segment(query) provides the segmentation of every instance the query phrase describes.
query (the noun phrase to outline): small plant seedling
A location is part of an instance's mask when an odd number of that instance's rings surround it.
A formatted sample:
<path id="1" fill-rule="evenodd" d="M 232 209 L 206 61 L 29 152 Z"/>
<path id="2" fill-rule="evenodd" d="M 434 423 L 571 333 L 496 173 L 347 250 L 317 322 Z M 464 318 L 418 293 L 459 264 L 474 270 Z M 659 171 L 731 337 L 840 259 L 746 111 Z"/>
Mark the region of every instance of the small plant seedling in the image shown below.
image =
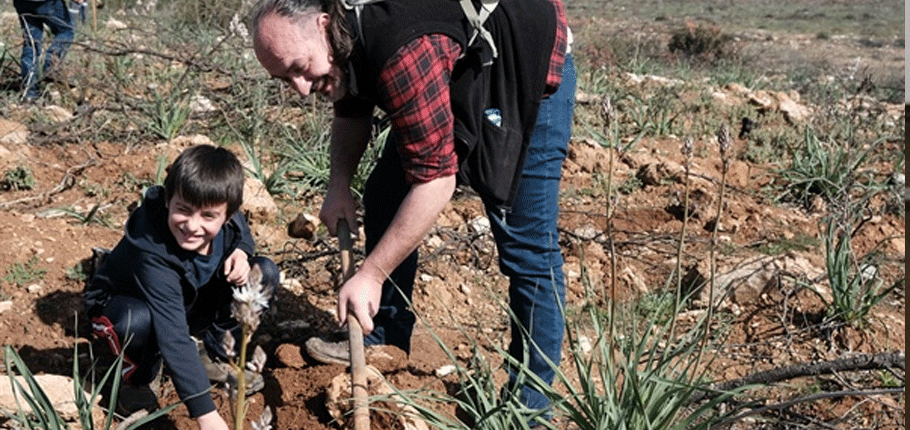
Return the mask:
<path id="1" fill-rule="evenodd" d="M 28 190 L 32 189 L 36 183 L 32 172 L 28 167 L 22 166 L 17 166 L 6 171 L 0 184 L 0 188 L 7 191 Z"/>
<path id="2" fill-rule="evenodd" d="M 46 269 L 38 267 L 39 260 L 37 256 L 32 256 L 26 263 L 12 263 L 7 269 L 7 274 L 4 279 L 9 282 L 17 285 L 18 286 L 22 286 L 26 284 L 43 278 L 47 271 Z"/>

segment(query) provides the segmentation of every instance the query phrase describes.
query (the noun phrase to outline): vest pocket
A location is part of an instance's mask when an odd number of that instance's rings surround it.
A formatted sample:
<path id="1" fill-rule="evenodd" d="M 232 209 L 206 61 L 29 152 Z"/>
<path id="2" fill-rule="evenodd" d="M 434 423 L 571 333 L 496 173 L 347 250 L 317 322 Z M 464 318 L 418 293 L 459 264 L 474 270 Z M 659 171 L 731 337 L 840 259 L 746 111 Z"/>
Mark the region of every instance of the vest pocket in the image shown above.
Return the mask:
<path id="1" fill-rule="evenodd" d="M 461 165 L 471 186 L 486 199 L 498 206 L 509 203 L 516 180 L 520 174 L 521 148 L 521 134 L 510 128 L 497 126 L 485 119 L 481 123 L 481 129 L 482 137 Z"/>

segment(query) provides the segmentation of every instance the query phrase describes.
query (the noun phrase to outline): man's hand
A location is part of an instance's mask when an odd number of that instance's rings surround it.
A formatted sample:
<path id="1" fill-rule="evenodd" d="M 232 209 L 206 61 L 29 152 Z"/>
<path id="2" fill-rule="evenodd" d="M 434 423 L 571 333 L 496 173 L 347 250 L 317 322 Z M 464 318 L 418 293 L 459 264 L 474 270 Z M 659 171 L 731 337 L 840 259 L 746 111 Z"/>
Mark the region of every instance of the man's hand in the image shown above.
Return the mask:
<path id="1" fill-rule="evenodd" d="M 355 220 L 357 219 L 356 212 L 356 203 L 347 184 L 341 186 L 331 187 L 328 189 L 319 214 L 320 221 L 328 228 L 330 234 L 333 236 L 337 234 L 336 229 L 339 219 L 349 220 L 349 225 L 356 226 Z"/>
<path id="2" fill-rule="evenodd" d="M 196 418 L 198 425 L 199 423 L 200 430 L 228 430 L 227 424 L 219 414 L 217 410 L 215 410 L 208 413 L 202 415 Z"/>
<path id="3" fill-rule="evenodd" d="M 248 260 L 249 256 L 243 251 L 239 249 L 235 249 L 233 253 L 225 260 L 224 267 L 224 274 L 228 282 L 238 286 L 246 284 L 251 268 Z"/>
<path id="4" fill-rule="evenodd" d="M 350 278 L 339 291 L 337 314 L 339 326 L 346 323 L 348 314 L 353 314 L 361 324 L 365 336 L 373 330 L 372 318 L 378 311 L 382 290 L 382 280 L 372 279 L 359 270 L 355 275 Z"/>

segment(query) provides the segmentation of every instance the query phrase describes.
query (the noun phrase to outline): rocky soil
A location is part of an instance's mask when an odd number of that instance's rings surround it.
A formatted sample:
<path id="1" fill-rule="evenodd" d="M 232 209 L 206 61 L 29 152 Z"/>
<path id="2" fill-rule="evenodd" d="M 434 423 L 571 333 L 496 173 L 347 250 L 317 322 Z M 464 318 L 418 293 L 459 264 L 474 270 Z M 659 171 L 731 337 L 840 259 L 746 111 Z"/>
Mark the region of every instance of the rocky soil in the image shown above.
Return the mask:
<path id="1" fill-rule="evenodd" d="M 748 136 L 737 138 L 739 124 L 730 124 L 733 138 L 732 161 L 726 174 L 721 216 L 717 217 L 723 163 L 714 136 L 697 136 L 689 181 L 691 199 L 682 265 L 689 277 L 710 277 L 709 255 L 716 254 L 717 328 L 726 334 L 711 374 L 715 381 L 725 381 L 788 365 L 832 360 L 860 353 L 904 352 L 905 348 L 905 290 L 902 285 L 871 310 L 870 323 L 862 328 L 821 324 L 830 295 L 819 225 L 828 208 L 820 201 L 806 207 L 773 201 L 767 190 L 780 181 L 772 162 L 752 162 L 741 156 L 757 143 Z M 11 106 L 2 109 L 6 118 L 0 120 L 0 171 L 24 165 L 35 175 L 33 188 L 0 192 L 0 268 L 10 274 L 14 265 L 40 270 L 44 275 L 18 285 L 8 276 L 0 281 L 0 344 L 14 347 L 35 374 L 72 376 L 73 351 L 78 345 L 83 370 L 100 350 L 88 336 L 81 312 L 82 268 L 95 247 L 111 247 L 119 240 L 129 207 L 137 202 L 142 186 L 156 177 L 162 156 L 170 160 L 187 145 L 209 141 L 205 136 L 185 136 L 169 141 L 130 146 L 88 138 L 61 143 L 25 125 L 33 115 L 43 115 L 60 124 L 72 119 L 66 107 Z M 663 290 L 676 267 L 686 178 L 680 138 L 644 139 L 625 152 L 612 152 L 590 137 L 573 138 L 563 172 L 560 242 L 565 251 L 569 311 L 577 313 L 586 304 L 631 303 Z M 278 261 L 285 275 L 275 308 L 270 311 L 254 341 L 268 352 L 264 390 L 250 397 L 252 418 L 268 405 L 275 413 L 274 429 L 341 429 L 328 403 L 333 378 L 346 375 L 345 367 L 316 364 L 301 347 L 309 336 L 339 329 L 333 326 L 334 291 L 340 270 L 335 241 L 320 230 L 312 240 L 289 238 L 285 225 L 299 213 L 317 214 L 320 196 L 291 201 L 272 199 L 255 180 L 249 180 L 244 207 L 261 251 Z M 374 357 L 374 363 L 389 384 L 401 389 L 422 388 L 445 391 L 453 381 L 441 371 L 452 362 L 441 349 L 441 343 L 462 361 L 472 356 L 472 338 L 495 365 L 494 346 L 506 344 L 509 322 L 503 310 L 507 281 L 497 272 L 495 251 L 477 198 L 462 190 L 446 209 L 423 244 L 414 307 L 421 318 L 410 357 Z M 772 428 L 904 429 L 905 418 L 903 394 L 845 395 L 791 406 L 786 413 L 762 415 L 779 423 Z M 885 197 L 872 201 L 874 215 L 856 229 L 852 243 L 858 256 L 875 250 L 881 258 L 878 275 L 887 287 L 904 277 L 905 227 L 903 216 Z M 792 92 L 755 91 L 735 83 L 712 91 L 717 104 L 762 107 L 767 126 L 796 127 L 821 111 Z M 769 405 L 820 391 L 847 391 L 881 387 L 895 377 L 886 371 L 867 371 L 797 379 L 768 387 L 763 395 Z M 150 428 L 194 428 L 183 407 L 179 407 Z M 904 119 L 902 106 L 874 103 L 868 111 L 898 125 Z M 689 324 L 704 312 L 710 296 L 705 289 L 677 320 Z M 658 77 L 623 74 L 624 86 L 672 86 L 675 82 Z M 605 181 L 612 165 L 613 184 L 637 184 L 619 192 L 609 219 Z M 579 92 L 579 109 L 596 111 L 601 95 Z M 373 428 L 402 428 L 387 414 L 374 414 Z M 894 165 L 867 166 L 884 184 L 894 173 Z M 178 400 L 166 378 L 159 394 L 162 406 Z M 230 416 L 227 394 L 216 388 L 216 401 L 225 416 Z M 888 141 L 883 150 L 901 151 L 904 141 Z M 718 247 L 710 247 L 714 224 L 718 224 Z M 755 421 L 742 421 L 733 428 L 758 428 Z M 810 38 L 799 38 L 789 45 L 814 41 Z M 904 370 L 895 370 L 902 387 Z M 614 246 L 616 270 L 609 251 Z"/>

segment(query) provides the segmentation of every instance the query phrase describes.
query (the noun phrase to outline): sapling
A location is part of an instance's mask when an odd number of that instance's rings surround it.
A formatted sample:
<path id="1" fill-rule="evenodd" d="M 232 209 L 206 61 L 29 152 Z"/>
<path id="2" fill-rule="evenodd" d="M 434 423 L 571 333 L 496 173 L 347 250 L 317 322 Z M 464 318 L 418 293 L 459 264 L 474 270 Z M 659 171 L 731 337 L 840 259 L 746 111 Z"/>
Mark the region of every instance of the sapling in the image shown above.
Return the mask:
<path id="1" fill-rule="evenodd" d="M 253 334 L 260 324 L 260 317 L 267 307 L 273 292 L 273 287 L 263 284 L 261 268 L 255 264 L 251 270 L 247 284 L 233 288 L 232 317 L 240 324 L 241 334 L 239 356 L 236 355 L 236 341 L 230 331 L 225 332 L 223 343 L 224 348 L 228 355 L 232 372 L 236 375 L 236 387 L 228 387 L 232 397 L 234 424 L 235 429 L 243 429 L 243 420 L 247 411 L 246 392 L 247 386 L 246 373 L 242 363 L 246 363 L 246 368 L 253 372 L 259 373 L 263 371 L 267 357 L 261 347 L 257 345 L 249 362 L 246 361 L 248 346 Z M 270 419 L 266 419 L 265 415 L 271 416 L 271 412 L 267 409 L 257 423 L 262 428 Z"/>

